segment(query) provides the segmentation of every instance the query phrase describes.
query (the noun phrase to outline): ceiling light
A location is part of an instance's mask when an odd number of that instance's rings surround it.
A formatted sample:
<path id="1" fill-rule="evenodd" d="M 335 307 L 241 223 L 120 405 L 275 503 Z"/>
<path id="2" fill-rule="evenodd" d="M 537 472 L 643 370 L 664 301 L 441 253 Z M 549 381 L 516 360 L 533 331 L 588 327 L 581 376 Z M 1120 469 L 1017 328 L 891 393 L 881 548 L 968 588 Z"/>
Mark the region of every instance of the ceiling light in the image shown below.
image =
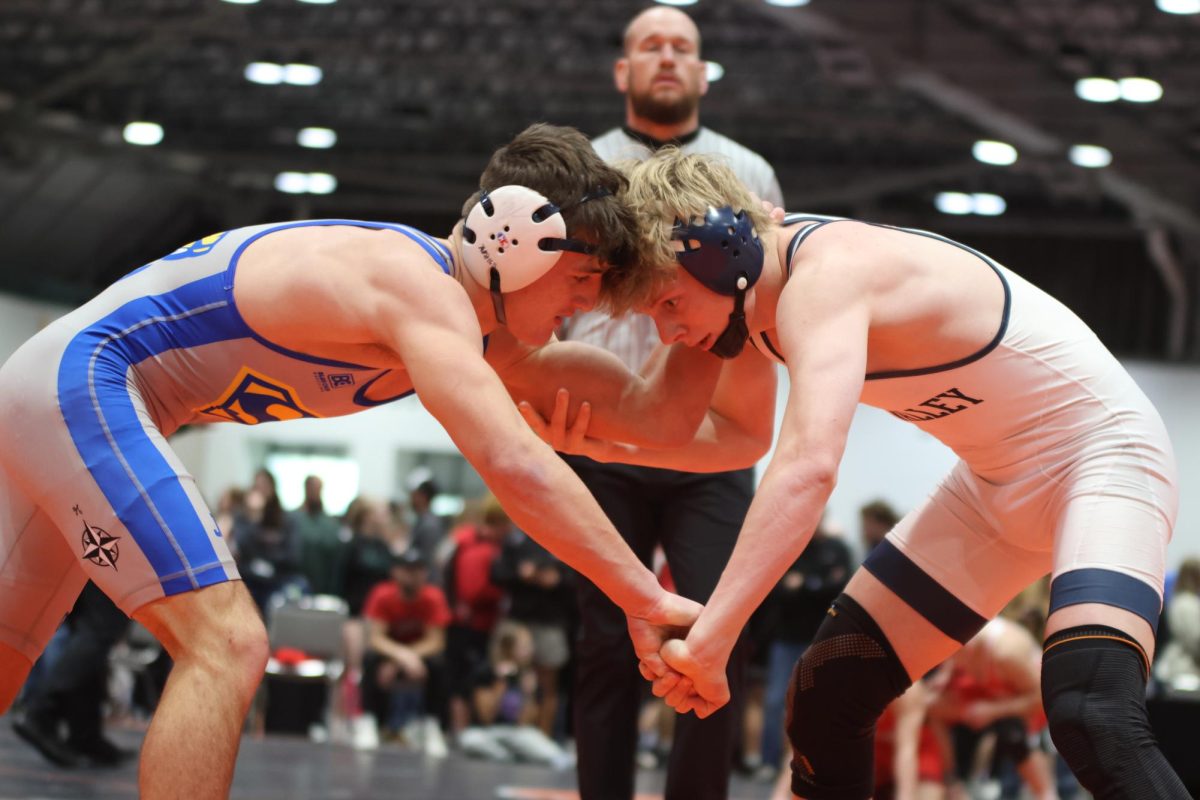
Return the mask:
<path id="1" fill-rule="evenodd" d="M 697 0 L 655 0 L 660 4 L 672 6 L 687 6 L 696 4 Z"/>
<path id="2" fill-rule="evenodd" d="M 297 63 L 289 63 L 283 67 L 283 81 L 291 85 L 306 86 L 316 85 L 321 82 L 323 75 L 321 68 L 312 65 Z"/>
<path id="3" fill-rule="evenodd" d="M 706 78 L 709 83 L 718 81 L 724 76 L 725 72 L 724 68 L 720 63 L 713 61 L 705 61 Z"/>
<path id="4" fill-rule="evenodd" d="M 299 172 L 281 172 L 276 177 L 274 183 L 276 189 L 281 192 L 293 194 L 300 194 L 306 192 L 308 188 L 308 178 L 307 174 Z"/>
<path id="5" fill-rule="evenodd" d="M 1070 161 L 1080 167 L 1093 168 L 1100 168 L 1108 166 L 1112 160 L 1112 154 L 1108 149 L 1097 145 L 1079 144 L 1072 146 L 1069 151 Z"/>
<path id="6" fill-rule="evenodd" d="M 284 79 L 284 71 L 281 65 L 269 62 L 252 62 L 244 69 L 244 75 L 247 80 L 259 84 L 270 85 L 282 83 Z"/>
<path id="7" fill-rule="evenodd" d="M 159 144 L 163 137 L 163 128 L 157 123 L 141 121 L 127 123 L 123 130 L 123 138 L 127 143 L 144 146 L 151 146 Z"/>
<path id="8" fill-rule="evenodd" d="M 1200 0 L 1157 0 L 1156 4 L 1158 9 L 1166 13 L 1177 14 L 1196 14 L 1200 13 Z"/>
<path id="9" fill-rule="evenodd" d="M 322 5 L 335 3 L 338 0 L 298 0 L 301 2 L 312 4 L 318 4 Z"/>
<path id="10" fill-rule="evenodd" d="M 333 175 L 326 173 L 309 173 L 290 171 L 278 173 L 273 184 L 278 191 L 291 194 L 311 193 L 316 194 L 329 194 L 337 189 L 337 180 Z"/>
<path id="11" fill-rule="evenodd" d="M 782 7 L 798 7 L 806 5 L 811 1 L 809 0 L 765 0 L 766 4 Z"/>
<path id="12" fill-rule="evenodd" d="M 970 195 L 960 192 L 939 192 L 935 198 L 935 205 L 939 211 L 946 214 L 959 215 L 970 214 L 973 209 L 973 202 Z"/>
<path id="13" fill-rule="evenodd" d="M 990 140 L 980 140 L 974 143 L 972 153 L 977 160 L 984 163 L 996 165 L 1009 165 L 1015 162 L 1018 156 L 1017 150 L 1011 145 L 1005 142 Z"/>
<path id="14" fill-rule="evenodd" d="M 302 147 L 317 149 L 326 149 L 332 147 L 337 141 L 337 133 L 329 128 L 317 127 L 308 127 L 300 130 L 297 137 L 297 143 Z"/>
<path id="15" fill-rule="evenodd" d="M 1003 214 L 1006 209 L 1006 201 L 999 195 L 988 193 L 974 193 L 971 198 L 973 207 L 973 212 L 978 215 L 993 216 L 997 216 Z"/>
<path id="16" fill-rule="evenodd" d="M 1104 103 L 1113 102 L 1121 98 L 1122 92 L 1116 81 L 1108 78 L 1098 77 L 1087 77 L 1078 80 L 1075 85 L 1076 95 L 1081 99 L 1091 102 Z"/>
<path id="17" fill-rule="evenodd" d="M 337 181 L 334 175 L 326 173 L 308 173 L 308 192 L 315 194 L 329 194 L 335 191 L 337 187 Z"/>
<path id="18" fill-rule="evenodd" d="M 1120 95 L 1123 99 L 1130 102 L 1145 103 L 1154 102 L 1160 99 L 1163 93 L 1161 84 L 1152 79 L 1141 77 L 1129 77 L 1121 79 L 1118 83 Z"/>
<path id="19" fill-rule="evenodd" d="M 224 0 L 224 2 L 234 4 L 245 4 L 243 5 L 255 4 L 259 2 L 259 0 Z"/>

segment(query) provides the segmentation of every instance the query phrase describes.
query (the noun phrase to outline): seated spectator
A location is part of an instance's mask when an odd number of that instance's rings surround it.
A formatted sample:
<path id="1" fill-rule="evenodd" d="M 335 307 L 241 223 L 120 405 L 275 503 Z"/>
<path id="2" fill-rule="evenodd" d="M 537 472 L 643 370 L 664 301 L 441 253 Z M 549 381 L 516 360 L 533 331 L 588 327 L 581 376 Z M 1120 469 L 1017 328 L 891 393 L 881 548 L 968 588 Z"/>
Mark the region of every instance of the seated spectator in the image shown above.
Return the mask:
<path id="1" fill-rule="evenodd" d="M 390 580 L 376 586 L 367 598 L 364 613 L 368 627 L 368 652 L 364 658 L 363 705 L 386 730 L 399 735 L 412 723 L 419 723 L 423 736 L 441 736 L 434 717 L 440 704 L 439 700 L 442 660 L 450 614 L 443 591 L 426 580 L 427 567 L 417 551 L 411 549 L 395 557 Z"/>
<path id="2" fill-rule="evenodd" d="M 475 675 L 472 695 L 473 717 L 475 724 L 463 730 L 459 738 L 462 749 L 468 755 L 500 761 L 521 761 L 564 769 L 572 765 L 569 754 L 533 724 L 538 714 L 536 701 L 537 679 L 533 664 L 534 641 L 529 631 L 519 625 L 497 629 L 490 646 L 488 661 Z"/>
<path id="3" fill-rule="evenodd" d="M 498 633 L 510 626 L 519 626 L 528 631 L 532 642 L 532 661 L 538 689 L 534 702 L 536 708 L 534 723 L 548 736 L 554 736 L 559 702 L 558 692 L 560 671 L 568 661 L 570 652 L 567 634 L 574 597 L 574 590 L 569 569 L 536 542 L 521 531 L 514 529 L 504 542 L 499 557 L 492 563 L 491 580 L 507 592 L 508 610 L 505 620 L 500 623 Z"/>

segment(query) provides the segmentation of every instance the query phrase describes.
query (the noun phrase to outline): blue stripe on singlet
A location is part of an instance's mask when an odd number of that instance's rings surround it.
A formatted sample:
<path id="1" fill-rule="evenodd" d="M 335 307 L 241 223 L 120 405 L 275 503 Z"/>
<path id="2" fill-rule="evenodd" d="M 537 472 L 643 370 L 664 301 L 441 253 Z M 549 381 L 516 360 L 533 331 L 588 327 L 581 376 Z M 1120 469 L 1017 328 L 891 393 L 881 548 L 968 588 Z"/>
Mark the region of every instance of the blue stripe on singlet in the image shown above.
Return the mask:
<path id="1" fill-rule="evenodd" d="M 915 611 L 949 637 L 964 644 L 981 629 L 987 620 L 967 606 L 905 555 L 885 538 L 870 553 L 862 566 Z"/>
<path id="2" fill-rule="evenodd" d="M 83 461 L 109 503 L 155 571 L 167 595 L 226 581 L 225 571 L 210 543 L 207 521 L 201 519 L 179 481 L 179 477 L 147 433 L 126 381 L 131 365 L 171 349 L 193 347 L 247 336 L 250 332 L 223 293 L 220 272 L 163 294 L 143 297 L 128 302 L 76 335 L 67 345 L 58 369 L 58 401 L 66 426 Z"/>
<path id="3" fill-rule="evenodd" d="M 1096 568 L 1083 568 L 1062 573 L 1051 582 L 1049 613 L 1074 604 L 1096 603 L 1124 609 L 1140 616 L 1156 631 L 1162 605 L 1158 592 L 1150 585 L 1129 575 L 1111 570 Z"/>

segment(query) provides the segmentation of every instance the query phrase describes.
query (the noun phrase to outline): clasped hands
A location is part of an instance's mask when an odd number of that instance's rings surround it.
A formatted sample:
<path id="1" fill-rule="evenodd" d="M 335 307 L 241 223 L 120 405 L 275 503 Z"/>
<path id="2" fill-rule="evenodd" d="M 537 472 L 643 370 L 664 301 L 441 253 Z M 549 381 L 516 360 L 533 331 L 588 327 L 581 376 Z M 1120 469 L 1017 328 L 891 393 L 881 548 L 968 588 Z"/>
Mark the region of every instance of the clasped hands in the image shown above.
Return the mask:
<path id="1" fill-rule="evenodd" d="M 627 615 L 627 622 L 641 674 L 652 683 L 652 692 L 680 713 L 695 712 L 699 718 L 707 717 L 729 702 L 729 690 L 726 674 L 727 651 L 720 657 L 706 658 L 704 644 L 687 635 L 703 608 L 700 604 L 664 590 L 654 608 L 643 616 Z"/>
<path id="2" fill-rule="evenodd" d="M 701 718 L 709 716 L 729 701 L 729 690 L 725 672 L 728 650 L 719 655 L 707 656 L 709 648 L 688 633 L 704 608 L 699 604 L 664 590 L 656 604 L 641 616 L 627 615 L 628 626 L 641 674 L 652 683 L 652 692 L 681 714 L 693 711 Z M 551 418 L 548 422 L 527 401 L 518 404 L 522 415 L 533 430 L 557 451 L 604 460 L 615 444 L 586 436 L 591 409 L 587 401 L 582 404 L 573 423 L 568 425 L 569 392 L 561 388 L 557 393 Z"/>

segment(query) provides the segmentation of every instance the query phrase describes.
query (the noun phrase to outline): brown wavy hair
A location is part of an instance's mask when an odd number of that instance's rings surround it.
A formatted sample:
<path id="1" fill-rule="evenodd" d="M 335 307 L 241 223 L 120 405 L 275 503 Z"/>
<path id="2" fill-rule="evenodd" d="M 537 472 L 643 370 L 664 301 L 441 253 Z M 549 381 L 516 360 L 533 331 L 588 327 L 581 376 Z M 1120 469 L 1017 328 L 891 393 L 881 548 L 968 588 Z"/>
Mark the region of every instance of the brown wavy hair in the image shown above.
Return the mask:
<path id="1" fill-rule="evenodd" d="M 604 161 L 595 151 L 587 138 L 575 128 L 538 123 L 527 128 L 493 154 L 479 181 L 481 189 L 490 191 L 505 185 L 521 185 L 539 192 L 562 209 L 568 237 L 581 237 L 597 245 L 597 258 L 602 265 L 625 267 L 633 259 L 637 242 L 637 223 L 624 198 L 629 181 L 620 170 Z M 462 214 L 465 218 L 480 197 L 477 191 L 463 206 Z M 609 195 L 579 203 L 584 196 L 595 193 L 599 189 L 606 189 Z"/>

